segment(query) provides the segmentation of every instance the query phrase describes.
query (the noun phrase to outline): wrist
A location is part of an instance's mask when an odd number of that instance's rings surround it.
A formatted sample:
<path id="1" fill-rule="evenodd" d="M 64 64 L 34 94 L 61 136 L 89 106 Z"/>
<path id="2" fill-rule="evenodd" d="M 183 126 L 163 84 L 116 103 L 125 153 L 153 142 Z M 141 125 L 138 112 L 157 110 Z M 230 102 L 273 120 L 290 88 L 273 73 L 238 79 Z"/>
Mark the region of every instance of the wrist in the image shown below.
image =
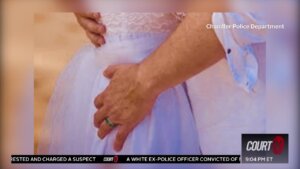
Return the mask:
<path id="1" fill-rule="evenodd" d="M 162 91 L 160 88 L 159 83 L 158 77 L 157 79 L 152 71 L 149 71 L 149 69 L 145 64 L 141 63 L 137 65 L 138 66 L 137 73 L 137 81 L 142 85 L 144 90 L 148 95 L 152 95 L 154 97 L 158 96 Z"/>

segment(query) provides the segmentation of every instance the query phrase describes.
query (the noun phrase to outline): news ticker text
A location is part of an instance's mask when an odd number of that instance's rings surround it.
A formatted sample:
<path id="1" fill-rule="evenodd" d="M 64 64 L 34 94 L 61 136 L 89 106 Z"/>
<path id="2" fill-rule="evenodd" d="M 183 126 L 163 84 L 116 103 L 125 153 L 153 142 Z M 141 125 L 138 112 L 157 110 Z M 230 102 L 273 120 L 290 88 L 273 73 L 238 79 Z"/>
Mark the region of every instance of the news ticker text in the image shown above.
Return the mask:
<path id="1" fill-rule="evenodd" d="M 15 164 L 20 163 L 240 163 L 240 155 L 11 155 L 11 163 Z"/>

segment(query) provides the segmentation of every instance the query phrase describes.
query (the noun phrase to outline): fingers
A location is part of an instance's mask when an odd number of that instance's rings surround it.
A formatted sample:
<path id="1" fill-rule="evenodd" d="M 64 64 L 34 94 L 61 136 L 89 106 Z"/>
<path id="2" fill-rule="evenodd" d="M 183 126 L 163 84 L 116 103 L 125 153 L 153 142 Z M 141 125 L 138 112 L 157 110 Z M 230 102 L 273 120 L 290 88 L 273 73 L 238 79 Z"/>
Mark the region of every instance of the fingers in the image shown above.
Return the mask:
<path id="1" fill-rule="evenodd" d="M 98 34 L 93 33 L 88 31 L 86 31 L 86 34 L 93 44 L 97 47 L 99 47 L 103 45 L 104 43 L 105 45 L 105 41 L 104 37 Z"/>
<path id="2" fill-rule="evenodd" d="M 111 111 L 109 115 L 108 113 L 108 116 L 105 117 L 108 118 L 109 121 L 114 125 L 113 127 L 108 124 L 107 123 L 105 120 L 102 122 L 98 131 L 98 135 L 102 140 L 107 135 L 114 129 L 115 125 L 118 125 L 117 120 L 118 122 L 118 115 L 111 114 Z"/>
<path id="3" fill-rule="evenodd" d="M 127 137 L 131 131 L 132 129 L 133 128 L 123 125 L 125 126 L 122 126 L 120 127 L 118 132 L 116 136 L 116 139 L 114 143 L 114 147 L 115 151 L 119 152 L 120 151 L 121 151 L 125 142 Z"/>
<path id="4" fill-rule="evenodd" d="M 76 17 L 83 17 L 92 19 L 97 20 L 101 18 L 101 17 L 100 13 L 92 12 L 84 12 L 80 13 L 75 13 Z"/>
<path id="5" fill-rule="evenodd" d="M 107 116 L 108 116 L 109 110 L 107 107 L 104 107 L 100 109 L 94 114 L 94 125 L 96 128 L 100 128 L 100 126 L 104 121 Z"/>
<path id="6" fill-rule="evenodd" d="M 114 129 L 105 122 L 107 121 L 103 121 L 100 126 L 100 127 L 98 131 L 98 137 L 102 139 L 106 137 L 106 135 L 110 133 L 110 132 Z M 108 119 L 111 120 L 111 118 Z"/>
<path id="7" fill-rule="evenodd" d="M 106 69 L 103 73 L 103 74 L 106 78 L 111 79 L 112 78 L 114 74 L 120 66 L 121 65 L 112 65 L 107 68 Z"/>
<path id="8" fill-rule="evenodd" d="M 82 13 L 75 13 L 75 15 L 77 19 L 78 22 L 81 26 L 85 30 L 88 37 L 91 41 L 96 47 L 100 47 L 101 45 L 105 44 L 105 39 L 103 35 L 106 33 L 106 27 L 102 24 L 98 23 L 98 22 L 100 19 L 101 18 L 100 13 L 90 12 L 86 12 Z"/>
<path id="9" fill-rule="evenodd" d="M 117 71 L 118 69 L 127 67 L 132 65 L 134 64 L 120 64 L 116 65 L 113 65 L 109 66 L 104 70 L 103 74 L 106 78 L 111 79 Z"/>
<path id="10" fill-rule="evenodd" d="M 98 34 L 105 34 L 106 30 L 105 26 L 103 24 L 99 24 L 97 21 L 89 19 L 90 18 L 85 18 L 81 17 L 83 18 L 78 18 L 78 21 L 81 26 L 87 31 L 92 32 Z"/>

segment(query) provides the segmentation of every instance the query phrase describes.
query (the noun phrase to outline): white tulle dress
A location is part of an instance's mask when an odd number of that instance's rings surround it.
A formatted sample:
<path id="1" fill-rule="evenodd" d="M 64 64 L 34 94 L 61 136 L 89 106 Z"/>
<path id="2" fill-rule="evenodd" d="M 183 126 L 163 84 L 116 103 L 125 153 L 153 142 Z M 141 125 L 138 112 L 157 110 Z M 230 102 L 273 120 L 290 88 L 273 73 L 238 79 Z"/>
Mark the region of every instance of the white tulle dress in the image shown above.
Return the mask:
<path id="1" fill-rule="evenodd" d="M 198 136 L 192 112 L 183 86 L 179 85 L 166 91 L 159 96 L 155 104 L 151 113 L 136 127 L 128 137 L 121 152 L 116 153 L 113 149 L 113 144 L 117 130 L 115 130 L 102 140 L 98 138 L 96 129 L 93 124 L 93 116 L 96 111 L 93 102 L 94 98 L 105 89 L 108 84 L 108 80 L 102 74 L 103 70 L 112 64 L 140 62 L 158 47 L 176 27 L 180 22 L 175 14 L 161 13 L 102 13 L 102 22 L 107 26 L 106 44 L 99 48 L 88 45 L 82 48 L 73 58 L 62 73 L 59 78 L 48 106 L 48 109 L 45 120 L 45 125 L 39 145 L 38 152 L 44 154 L 156 154 L 200 154 Z"/>

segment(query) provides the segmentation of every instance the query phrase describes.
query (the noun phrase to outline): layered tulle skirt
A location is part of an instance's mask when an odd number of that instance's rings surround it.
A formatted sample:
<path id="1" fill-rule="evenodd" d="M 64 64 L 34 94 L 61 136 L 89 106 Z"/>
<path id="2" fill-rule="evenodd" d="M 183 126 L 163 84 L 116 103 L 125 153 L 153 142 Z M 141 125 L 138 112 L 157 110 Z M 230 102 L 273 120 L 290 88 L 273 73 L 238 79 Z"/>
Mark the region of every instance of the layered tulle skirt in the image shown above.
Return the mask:
<path id="1" fill-rule="evenodd" d="M 164 92 L 158 97 L 152 111 L 130 134 L 127 139 L 121 152 L 116 153 L 113 149 L 113 143 L 115 139 L 117 127 L 106 137 L 102 141 L 97 135 L 97 130 L 93 124 L 93 116 L 96 111 L 93 103 L 95 97 L 105 89 L 109 82 L 103 75 L 103 71 L 110 65 L 124 63 L 136 63 L 141 61 L 148 56 L 167 38 L 167 34 L 162 33 L 142 34 L 108 36 L 106 39 L 107 43 L 103 46 L 99 48 L 95 48 L 91 45 L 83 47 L 73 58 L 62 73 L 58 79 L 46 113 L 43 132 L 41 137 L 38 152 L 44 154 L 199 154 L 200 150 L 195 122 L 193 116 L 187 96 L 183 86 L 179 85 Z"/>

